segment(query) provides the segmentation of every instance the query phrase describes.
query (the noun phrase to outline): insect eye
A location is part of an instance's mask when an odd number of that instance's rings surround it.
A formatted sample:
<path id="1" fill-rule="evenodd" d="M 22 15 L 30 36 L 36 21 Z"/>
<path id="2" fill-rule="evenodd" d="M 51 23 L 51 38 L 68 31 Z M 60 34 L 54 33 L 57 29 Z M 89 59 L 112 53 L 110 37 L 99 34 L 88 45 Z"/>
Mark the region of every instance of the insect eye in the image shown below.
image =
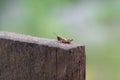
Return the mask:
<path id="1" fill-rule="evenodd" d="M 57 37 L 57 39 L 58 41 L 62 39 L 61 37 Z"/>

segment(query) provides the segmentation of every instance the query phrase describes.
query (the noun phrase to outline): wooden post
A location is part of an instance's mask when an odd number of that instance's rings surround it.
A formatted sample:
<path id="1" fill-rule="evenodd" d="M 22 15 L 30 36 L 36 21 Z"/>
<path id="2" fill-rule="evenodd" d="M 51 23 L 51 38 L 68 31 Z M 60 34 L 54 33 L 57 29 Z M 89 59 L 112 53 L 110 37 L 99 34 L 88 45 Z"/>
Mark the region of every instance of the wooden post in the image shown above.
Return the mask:
<path id="1" fill-rule="evenodd" d="M 40 38 L 24 35 L 7 32 L 1 32 L 0 35 L 0 80 L 85 80 L 85 69 L 86 63 L 85 48 L 83 45 L 77 44 L 67 44 L 59 43 L 58 41 L 49 39 Z"/>

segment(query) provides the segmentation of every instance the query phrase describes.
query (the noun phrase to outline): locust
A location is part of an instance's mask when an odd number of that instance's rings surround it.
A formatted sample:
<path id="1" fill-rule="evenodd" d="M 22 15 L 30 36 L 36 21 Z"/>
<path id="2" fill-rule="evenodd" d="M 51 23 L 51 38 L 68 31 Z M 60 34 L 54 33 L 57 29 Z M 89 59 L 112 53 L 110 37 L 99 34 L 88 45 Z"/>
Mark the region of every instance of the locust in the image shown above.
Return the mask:
<path id="1" fill-rule="evenodd" d="M 54 33 L 57 37 L 57 40 L 62 43 L 67 44 L 72 44 L 70 43 L 74 40 L 72 39 L 66 39 L 62 37 L 57 35 L 58 34 Z"/>

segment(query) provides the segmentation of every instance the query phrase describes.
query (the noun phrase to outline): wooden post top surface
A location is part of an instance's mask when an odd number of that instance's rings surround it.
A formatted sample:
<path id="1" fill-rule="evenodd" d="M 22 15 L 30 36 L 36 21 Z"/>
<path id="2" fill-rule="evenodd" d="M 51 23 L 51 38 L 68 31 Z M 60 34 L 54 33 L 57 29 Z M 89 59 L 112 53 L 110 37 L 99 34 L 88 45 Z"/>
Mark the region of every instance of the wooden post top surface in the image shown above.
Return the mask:
<path id="1" fill-rule="evenodd" d="M 61 43 L 56 40 L 52 39 L 48 39 L 44 38 L 35 37 L 27 35 L 20 34 L 8 32 L 0 32 L 0 39 L 4 39 L 16 41 L 30 43 L 34 43 L 39 45 L 43 45 L 51 47 L 55 47 L 68 50 L 70 49 L 80 47 L 85 45 L 72 43 L 71 44 L 67 44 Z"/>

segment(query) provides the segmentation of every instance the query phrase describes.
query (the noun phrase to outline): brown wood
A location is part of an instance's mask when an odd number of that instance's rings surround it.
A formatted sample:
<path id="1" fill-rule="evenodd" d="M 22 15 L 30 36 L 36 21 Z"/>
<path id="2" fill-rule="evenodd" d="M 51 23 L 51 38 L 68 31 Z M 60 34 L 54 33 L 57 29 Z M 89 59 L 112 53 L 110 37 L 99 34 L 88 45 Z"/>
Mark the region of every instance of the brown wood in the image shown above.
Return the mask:
<path id="1" fill-rule="evenodd" d="M 0 80 L 85 80 L 86 57 L 85 54 L 85 47 L 84 45 L 76 44 L 69 44 L 59 43 L 58 41 L 49 39 L 40 38 L 24 35 L 7 32 L 1 32 L 0 35 Z"/>

